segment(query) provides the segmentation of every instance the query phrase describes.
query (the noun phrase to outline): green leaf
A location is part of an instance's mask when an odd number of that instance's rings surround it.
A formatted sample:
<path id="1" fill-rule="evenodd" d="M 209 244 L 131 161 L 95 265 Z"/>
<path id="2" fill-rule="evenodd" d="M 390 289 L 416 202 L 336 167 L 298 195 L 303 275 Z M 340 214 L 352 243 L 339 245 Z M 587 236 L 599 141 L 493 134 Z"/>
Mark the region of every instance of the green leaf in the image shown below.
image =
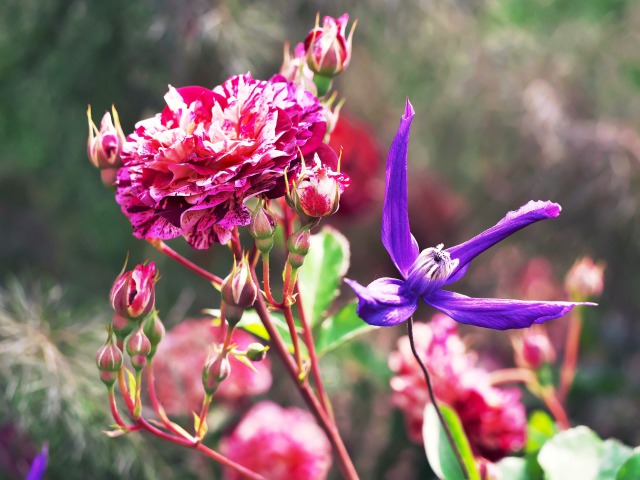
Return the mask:
<path id="1" fill-rule="evenodd" d="M 636 453 L 626 460 L 619 470 L 614 480 L 638 480 L 640 477 L 640 452 L 637 452 L 638 449 L 636 449 Z"/>
<path id="2" fill-rule="evenodd" d="M 536 453 L 541 449 L 545 442 L 551 438 L 557 433 L 557 429 L 553 420 L 545 411 L 536 410 L 530 416 L 527 427 L 527 442 L 525 448 L 525 453 L 530 454 Z"/>
<path id="3" fill-rule="evenodd" d="M 356 314 L 357 301 L 346 305 L 333 316 L 322 323 L 316 342 L 316 347 L 319 355 L 322 355 L 338 347 L 348 341 L 356 337 L 369 332 L 377 328 L 366 323 Z"/>
<path id="4" fill-rule="evenodd" d="M 317 325 L 323 318 L 326 312 L 339 292 L 339 288 L 342 278 L 348 270 L 350 253 L 348 240 L 340 233 L 331 227 L 324 227 L 319 233 L 311 236 L 311 246 L 303 264 L 298 273 L 300 291 L 302 296 L 305 312 L 312 326 Z"/>
<path id="5" fill-rule="evenodd" d="M 435 474 L 442 480 L 465 480 L 462 470 L 447 437 L 446 433 L 441 424 L 435 408 L 430 402 L 425 408 L 423 426 L 423 437 L 425 449 L 429 463 Z M 467 438 L 459 418 L 453 409 L 443 404 L 439 404 L 440 409 L 456 444 L 469 475 L 469 480 L 480 480 L 480 476 Z"/>
<path id="6" fill-rule="evenodd" d="M 506 457 L 499 461 L 496 465 L 500 473 L 499 478 L 511 480 L 529 480 L 527 469 L 527 463 L 526 459 L 517 457 Z"/>
<path id="7" fill-rule="evenodd" d="M 259 316 L 255 310 L 249 310 L 244 312 L 242 319 L 237 326 L 265 341 L 270 341 L 270 337 Z M 288 326 L 282 314 L 278 312 L 270 312 L 271 318 L 275 327 L 279 332 L 285 344 L 290 352 L 294 352 L 293 344 L 291 338 Z M 301 340 L 300 344 L 303 356 L 308 356 L 308 351 L 305 344 Z"/>
<path id="8" fill-rule="evenodd" d="M 600 470 L 597 479 L 600 480 L 616 480 L 616 474 L 620 469 L 621 465 L 630 457 L 633 455 L 633 449 L 614 439 L 609 439 L 604 442 L 603 451 L 600 462 Z M 640 476 L 635 477 L 640 479 Z"/>
<path id="9" fill-rule="evenodd" d="M 604 442 L 591 430 L 583 425 L 559 433 L 543 446 L 538 456 L 538 461 L 544 472 L 546 480 L 565 480 L 569 479 L 592 480 L 597 480 L 600 469 L 600 462 L 604 449 Z"/>

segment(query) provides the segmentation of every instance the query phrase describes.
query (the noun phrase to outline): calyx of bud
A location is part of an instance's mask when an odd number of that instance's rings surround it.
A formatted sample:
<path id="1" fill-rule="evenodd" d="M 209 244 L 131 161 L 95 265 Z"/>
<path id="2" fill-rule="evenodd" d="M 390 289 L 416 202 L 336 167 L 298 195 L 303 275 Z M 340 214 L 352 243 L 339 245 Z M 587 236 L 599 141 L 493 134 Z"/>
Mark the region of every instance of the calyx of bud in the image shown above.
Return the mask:
<path id="1" fill-rule="evenodd" d="M 303 265 L 304 259 L 310 248 L 310 234 L 308 226 L 303 226 L 289 237 L 287 241 L 287 247 L 289 251 L 288 262 L 294 269 L 296 269 Z"/>
<path id="2" fill-rule="evenodd" d="M 166 331 L 164 325 L 155 311 L 152 315 L 147 316 L 142 325 L 143 331 L 149 340 L 152 347 L 151 351 L 149 355 L 152 358 L 155 354 L 158 346 L 160 342 L 163 338 Z"/>
<path id="3" fill-rule="evenodd" d="M 269 349 L 269 346 L 265 346 L 259 343 L 255 342 L 251 343 L 247 346 L 246 355 L 247 358 L 252 361 L 257 362 L 264 360 Z"/>
<path id="4" fill-rule="evenodd" d="M 151 262 L 147 265 L 138 264 L 133 270 L 127 272 L 123 271 L 116 279 L 112 287 L 110 294 L 110 299 L 112 307 L 117 314 L 132 320 L 137 319 L 142 319 L 148 315 L 153 309 L 155 304 L 155 294 L 156 270 L 154 262 Z"/>

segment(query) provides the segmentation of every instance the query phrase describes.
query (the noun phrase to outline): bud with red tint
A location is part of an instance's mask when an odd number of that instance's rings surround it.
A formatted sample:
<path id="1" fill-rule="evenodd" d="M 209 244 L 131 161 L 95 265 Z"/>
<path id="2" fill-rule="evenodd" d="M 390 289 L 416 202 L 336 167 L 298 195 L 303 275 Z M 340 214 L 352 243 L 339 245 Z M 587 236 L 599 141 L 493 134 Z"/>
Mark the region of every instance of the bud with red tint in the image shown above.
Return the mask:
<path id="1" fill-rule="evenodd" d="M 565 279 L 565 287 L 573 301 L 584 301 L 590 298 L 597 297 L 602 293 L 604 286 L 604 274 L 605 264 L 602 262 L 595 263 L 590 257 L 585 257 L 576 261 L 568 273 Z"/>
<path id="2" fill-rule="evenodd" d="M 221 290 L 222 298 L 225 304 L 225 317 L 230 326 L 234 326 L 240 321 L 245 309 L 253 305 L 257 297 L 258 289 L 254 283 L 248 263 L 248 259 L 245 255 L 238 264 L 234 261 L 232 272 L 224 279 Z"/>
<path id="3" fill-rule="evenodd" d="M 541 329 L 531 329 L 525 331 L 520 335 L 513 337 L 512 343 L 514 347 L 516 364 L 522 368 L 528 368 L 533 370 L 537 370 L 547 364 L 553 363 L 556 358 L 556 353 L 545 330 Z"/>
<path id="4" fill-rule="evenodd" d="M 154 262 L 151 262 L 147 265 L 138 264 L 132 271 L 122 272 L 117 278 L 114 283 L 110 293 L 110 299 L 112 307 L 117 314 L 132 320 L 145 318 L 153 309 L 155 302 L 155 292 L 156 270 Z"/>
<path id="5" fill-rule="evenodd" d="M 288 263 L 295 269 L 299 268 L 303 264 L 305 256 L 306 256 L 310 248 L 310 236 L 309 229 L 304 226 L 292 234 L 287 241 L 287 248 L 289 252 Z"/>
<path id="6" fill-rule="evenodd" d="M 115 175 L 117 170 L 123 163 L 120 155 L 125 141 L 125 136 L 121 127 L 116 109 L 112 106 L 113 121 L 111 114 L 105 112 L 100 124 L 99 130 L 91 118 L 91 109 L 89 105 L 87 112 L 89 127 L 89 135 L 87 143 L 87 151 L 89 159 L 95 167 L 101 170 L 103 183 L 108 186 L 111 186 L 115 180 Z"/>
<path id="7" fill-rule="evenodd" d="M 205 392 L 209 395 L 212 395 L 218 388 L 221 382 L 228 378 L 231 372 L 231 367 L 228 356 L 226 354 L 222 355 L 218 355 L 206 363 L 203 371 L 202 380 Z"/>
<path id="8" fill-rule="evenodd" d="M 351 57 L 353 33 L 357 22 L 354 22 L 348 37 L 346 37 L 346 28 L 349 17 L 347 13 L 336 19 L 329 16 L 324 16 L 322 28 L 319 24 L 319 15 L 316 20 L 316 26 L 307 36 L 304 42 L 307 62 L 310 69 L 319 76 L 331 78 L 345 69 L 349 64 Z"/>
<path id="9" fill-rule="evenodd" d="M 255 240 L 256 247 L 259 249 L 262 254 L 267 254 L 273 246 L 273 239 L 276 229 L 276 219 L 273 213 L 268 208 L 265 203 L 264 199 L 260 199 L 258 204 L 252 214 L 249 226 L 249 232 Z"/>
<path id="10" fill-rule="evenodd" d="M 332 171 L 327 165 L 323 165 L 316 153 L 311 169 L 303 163 L 303 167 L 297 179 L 293 182 L 291 191 L 288 200 L 290 205 L 300 214 L 313 218 L 318 218 L 331 215 L 338 210 L 340 197 L 350 182 L 347 176 L 339 172 Z"/>
<path id="11" fill-rule="evenodd" d="M 117 373 L 123 363 L 123 355 L 119 348 L 113 344 L 112 333 L 113 332 L 109 331 L 109 336 L 106 342 L 98 351 L 96 355 L 96 364 L 100 373 L 100 378 L 105 385 L 110 388 L 112 387 L 117 377 Z"/>
<path id="12" fill-rule="evenodd" d="M 127 340 L 127 352 L 130 357 L 132 365 L 135 370 L 140 370 L 146 366 L 148 358 L 152 350 L 152 346 L 150 341 L 141 328 L 140 328 Z"/>

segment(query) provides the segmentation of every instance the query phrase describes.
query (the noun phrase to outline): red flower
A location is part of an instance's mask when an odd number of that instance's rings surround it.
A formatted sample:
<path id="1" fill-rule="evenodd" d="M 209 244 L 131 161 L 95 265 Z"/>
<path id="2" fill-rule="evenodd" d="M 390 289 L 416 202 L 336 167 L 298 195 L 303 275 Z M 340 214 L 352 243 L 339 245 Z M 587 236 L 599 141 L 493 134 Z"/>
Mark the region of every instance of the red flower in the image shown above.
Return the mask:
<path id="1" fill-rule="evenodd" d="M 491 386 L 487 372 L 478 368 L 476 355 L 467 351 L 466 346 L 458 335 L 455 322 L 445 315 L 436 314 L 428 324 L 415 324 L 416 348 L 432 376 L 436 397 L 453 408 L 459 416 L 474 453 L 493 462 L 523 447 L 526 439 L 526 411 L 520 400 L 520 391 L 516 389 L 501 389 Z M 428 400 L 428 392 L 422 372 L 411 351 L 408 337 L 399 338 L 398 351 L 393 352 L 389 360 L 390 368 L 396 375 L 391 380 L 392 402 L 404 412 L 409 437 L 416 442 L 422 441 L 423 410 Z"/>
<path id="2" fill-rule="evenodd" d="M 294 176 L 300 168 L 299 154 L 311 155 L 320 147 L 326 128 L 324 109 L 315 96 L 278 75 L 267 81 L 255 80 L 249 74 L 233 77 L 212 90 L 199 87 L 170 88 L 165 98 L 167 106 L 162 113 L 138 123 L 134 132 L 127 139 L 122 154 L 124 165 L 118 172 L 116 200 L 132 224 L 135 237 L 169 239 L 183 235 L 194 248 L 206 249 L 214 242 L 226 243 L 234 226 L 249 224 L 250 212 L 244 205 L 245 199 L 261 194 L 273 198 L 284 195 L 284 170 Z"/>
<path id="3" fill-rule="evenodd" d="M 157 394 L 167 413 L 171 415 L 191 415 L 191 411 L 199 412 L 205 391 L 202 382 L 202 373 L 212 344 L 222 341 L 222 333 L 220 327 L 213 325 L 210 319 L 185 320 L 169 331 L 158 347 L 158 351 L 154 359 Z M 214 396 L 214 400 L 235 404 L 239 399 L 264 393 L 270 388 L 272 381 L 269 357 L 253 364 L 257 372 L 251 370 L 230 354 L 231 375 L 223 381 Z M 254 340 L 253 336 L 241 330 L 235 330 L 232 339 L 239 349 L 246 349 Z"/>
<path id="4" fill-rule="evenodd" d="M 324 480 L 327 476 L 331 463 L 331 446 L 325 434 L 317 424 L 311 414 L 294 407 L 285 409 L 271 402 L 263 401 L 253 407 L 243 418 L 231 435 L 221 440 L 220 451 L 232 460 L 258 473 L 271 480 Z M 237 473 L 227 470 L 224 479 L 233 480 L 242 478 Z"/>

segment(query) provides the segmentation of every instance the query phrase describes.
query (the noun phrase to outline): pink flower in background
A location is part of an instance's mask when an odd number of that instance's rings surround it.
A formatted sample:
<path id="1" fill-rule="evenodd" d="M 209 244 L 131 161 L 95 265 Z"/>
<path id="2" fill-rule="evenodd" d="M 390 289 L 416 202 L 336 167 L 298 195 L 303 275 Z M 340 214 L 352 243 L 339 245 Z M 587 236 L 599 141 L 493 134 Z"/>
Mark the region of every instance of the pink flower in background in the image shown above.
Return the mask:
<path id="1" fill-rule="evenodd" d="M 478 456 L 494 461 L 523 448 L 526 438 L 526 411 L 520 399 L 520 391 L 516 389 L 501 389 L 490 386 L 488 372 L 477 367 L 477 356 L 472 352 L 468 352 L 464 343 L 458 334 L 455 322 L 445 315 L 436 314 L 428 324 L 418 323 L 414 325 L 417 350 L 432 376 L 436 397 L 453 408 L 459 415 L 474 452 Z M 428 401 L 428 392 L 422 372 L 411 351 L 408 337 L 404 336 L 398 340 L 398 350 L 392 353 L 389 360 L 390 369 L 396 374 L 391 380 L 392 402 L 403 411 L 409 437 L 416 442 L 422 442 L 423 410 Z"/>
<path id="2" fill-rule="evenodd" d="M 576 261 L 568 273 L 565 280 L 565 287 L 572 298 L 587 299 L 600 296 L 604 288 L 604 274 L 605 264 L 602 262 L 595 263 L 590 257 L 585 257 Z"/>
<path id="3" fill-rule="evenodd" d="M 171 87 L 165 97 L 167 107 L 154 117 L 139 122 L 134 132 L 128 136 L 121 155 L 125 166 L 118 171 L 116 200 L 131 222 L 136 237 L 168 239 L 183 236 L 194 248 L 206 249 L 214 242 L 227 243 L 233 227 L 250 223 L 250 211 L 243 205 L 246 199 L 262 193 L 272 198 L 284 195 L 284 170 L 294 176 L 300 168 L 299 154 L 311 155 L 320 147 L 326 128 L 324 108 L 315 96 L 278 75 L 268 81 L 256 80 L 247 74 L 233 77 L 212 90 L 196 86 L 175 89 Z"/>
<path id="4" fill-rule="evenodd" d="M 211 346 L 222 340 L 221 328 L 212 324 L 211 319 L 185 320 L 167 333 L 160 345 L 154 360 L 157 396 L 169 415 L 190 415 L 192 411 L 199 411 L 204 394 L 202 383 L 202 373 Z M 244 397 L 262 394 L 269 390 L 272 381 L 270 360 L 268 358 L 254 363 L 257 373 L 251 370 L 234 357 L 230 355 L 231 375 L 220 386 L 214 396 L 214 400 L 232 403 Z M 253 336 L 241 330 L 236 330 L 233 335 L 233 342 L 237 343 L 239 349 L 244 349 L 255 340 Z"/>
<path id="5" fill-rule="evenodd" d="M 221 440 L 220 451 L 232 460 L 272 480 L 322 480 L 326 478 L 331 465 L 331 446 L 325 434 L 317 424 L 311 414 L 294 407 L 285 409 L 271 402 L 264 401 L 257 404 L 244 416 L 231 435 Z M 224 480 L 234 480 L 242 478 L 237 472 L 226 471 Z"/>

